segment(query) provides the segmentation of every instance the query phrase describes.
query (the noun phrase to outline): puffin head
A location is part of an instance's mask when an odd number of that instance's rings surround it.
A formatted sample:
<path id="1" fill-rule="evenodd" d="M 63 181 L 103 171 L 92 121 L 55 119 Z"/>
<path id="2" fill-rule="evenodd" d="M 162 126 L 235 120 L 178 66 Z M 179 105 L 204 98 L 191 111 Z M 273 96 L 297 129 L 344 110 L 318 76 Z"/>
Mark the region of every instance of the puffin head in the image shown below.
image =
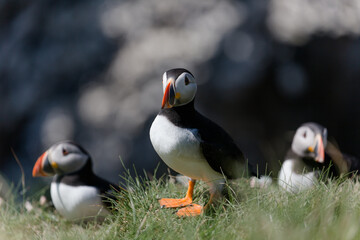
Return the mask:
<path id="1" fill-rule="evenodd" d="M 36 162 L 33 169 L 32 173 L 33 177 L 46 176 L 52 176 L 56 174 L 66 174 L 78 171 L 90 160 L 89 154 L 80 146 L 74 143 L 67 141 L 56 144 L 52 146 L 39 157 Z"/>
<path id="2" fill-rule="evenodd" d="M 163 94 L 164 92 L 162 103 L 162 108 L 169 108 L 184 105 L 190 102 L 194 99 L 197 89 L 197 85 L 194 76 L 188 70 L 180 68 L 175 68 L 177 69 L 173 69 L 166 71 L 163 75 Z"/>
<path id="3" fill-rule="evenodd" d="M 327 142 L 327 129 L 319 124 L 310 122 L 309 123 L 305 123 L 300 126 L 297 130 L 294 136 L 292 144 L 292 150 L 297 154 L 302 157 L 309 157 L 313 158 L 317 162 L 324 163 L 325 157 L 325 149 Z"/>

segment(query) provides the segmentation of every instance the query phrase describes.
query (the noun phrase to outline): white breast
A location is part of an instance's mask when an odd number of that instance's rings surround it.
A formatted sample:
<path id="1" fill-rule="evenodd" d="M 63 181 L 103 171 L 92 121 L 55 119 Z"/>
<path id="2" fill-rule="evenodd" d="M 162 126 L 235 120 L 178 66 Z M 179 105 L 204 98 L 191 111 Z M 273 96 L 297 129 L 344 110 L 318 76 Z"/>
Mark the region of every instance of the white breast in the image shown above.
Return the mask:
<path id="1" fill-rule="evenodd" d="M 197 130 L 177 127 L 164 116 L 158 115 L 155 119 L 150 129 L 150 139 L 155 150 L 165 163 L 174 170 L 193 179 L 200 179 L 206 181 L 210 181 L 222 178 L 222 175 L 211 168 L 202 154 L 200 148 L 200 141 L 197 136 Z"/>
<path id="2" fill-rule="evenodd" d="M 51 190 L 51 197 L 54 205 L 58 212 L 66 218 L 70 220 L 74 220 L 84 218 L 90 218 L 97 217 L 102 218 L 110 213 L 104 207 L 100 197 L 100 193 L 95 187 L 89 186 L 73 186 L 62 183 L 52 182 L 50 192 Z"/>
<path id="3" fill-rule="evenodd" d="M 317 171 L 310 171 L 304 162 L 300 159 L 288 159 L 283 162 L 281 169 L 279 173 L 278 181 L 278 185 L 283 189 L 290 192 L 299 192 L 311 188 L 318 182 L 317 175 L 318 175 Z"/>

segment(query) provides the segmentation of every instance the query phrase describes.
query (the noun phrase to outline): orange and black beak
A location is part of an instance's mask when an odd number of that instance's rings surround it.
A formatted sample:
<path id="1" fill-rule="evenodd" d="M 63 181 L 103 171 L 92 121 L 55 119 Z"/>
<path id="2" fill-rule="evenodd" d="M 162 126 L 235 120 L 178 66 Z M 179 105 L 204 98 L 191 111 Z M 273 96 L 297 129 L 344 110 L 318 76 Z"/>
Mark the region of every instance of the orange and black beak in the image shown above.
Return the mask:
<path id="1" fill-rule="evenodd" d="M 49 161 L 48 156 L 48 151 L 46 151 L 38 158 L 34 166 L 32 173 L 33 177 L 40 177 L 51 176 L 55 174 L 55 172 L 52 166 Z"/>
<path id="2" fill-rule="evenodd" d="M 325 151 L 323 139 L 321 135 L 319 134 L 317 134 L 315 140 L 315 147 L 310 147 L 307 149 L 311 152 L 315 153 L 315 161 L 320 163 L 324 163 L 325 157 Z"/>
<path id="3" fill-rule="evenodd" d="M 161 106 L 162 110 L 165 106 L 168 108 L 172 108 L 175 103 L 176 98 L 175 97 L 175 89 L 174 84 L 172 80 L 170 80 L 170 81 L 167 85 L 165 89 L 164 96 L 163 94 L 162 107 Z"/>

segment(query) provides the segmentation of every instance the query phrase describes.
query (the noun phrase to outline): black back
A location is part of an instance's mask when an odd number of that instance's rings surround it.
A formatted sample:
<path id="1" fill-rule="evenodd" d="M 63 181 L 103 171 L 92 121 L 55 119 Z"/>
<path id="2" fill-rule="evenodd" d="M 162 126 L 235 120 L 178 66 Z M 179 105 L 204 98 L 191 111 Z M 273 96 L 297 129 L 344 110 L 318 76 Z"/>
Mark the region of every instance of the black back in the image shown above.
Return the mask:
<path id="1" fill-rule="evenodd" d="M 255 175 L 252 170 L 251 166 L 247 163 L 243 154 L 236 145 L 233 140 L 223 129 L 213 122 L 196 111 L 194 107 L 194 100 L 186 105 L 163 109 L 158 114 L 166 117 L 175 125 L 182 128 L 196 129 L 198 132 L 198 139 L 200 139 L 200 145 L 202 153 L 212 169 L 224 175 L 230 179 L 237 178 L 242 176 L 250 171 L 252 175 Z"/>

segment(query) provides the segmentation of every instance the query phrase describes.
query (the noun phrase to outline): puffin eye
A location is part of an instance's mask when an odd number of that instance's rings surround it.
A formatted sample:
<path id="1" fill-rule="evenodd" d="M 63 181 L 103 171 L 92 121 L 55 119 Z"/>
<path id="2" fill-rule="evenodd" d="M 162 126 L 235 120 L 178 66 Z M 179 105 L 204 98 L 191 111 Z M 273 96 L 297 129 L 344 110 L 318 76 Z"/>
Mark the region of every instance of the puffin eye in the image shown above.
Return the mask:
<path id="1" fill-rule="evenodd" d="M 185 85 L 187 85 L 191 82 L 190 81 L 185 75 Z"/>
<path id="2" fill-rule="evenodd" d="M 303 134 L 303 137 L 306 138 L 307 137 L 307 133 L 306 130 Z"/>
<path id="3" fill-rule="evenodd" d="M 64 148 L 63 147 L 62 152 L 63 156 L 65 156 L 69 154 L 69 152 Z"/>

